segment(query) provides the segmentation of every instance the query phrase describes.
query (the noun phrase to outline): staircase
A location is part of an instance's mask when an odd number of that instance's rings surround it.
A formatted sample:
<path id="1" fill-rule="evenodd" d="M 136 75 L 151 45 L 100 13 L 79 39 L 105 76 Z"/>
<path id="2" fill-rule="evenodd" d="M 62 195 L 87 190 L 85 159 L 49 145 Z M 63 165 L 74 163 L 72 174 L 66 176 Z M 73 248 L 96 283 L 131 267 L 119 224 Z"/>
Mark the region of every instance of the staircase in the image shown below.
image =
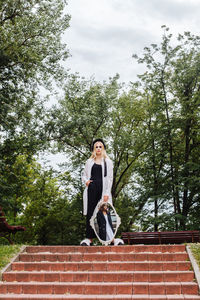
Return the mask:
<path id="1" fill-rule="evenodd" d="M 198 286 L 194 278 L 194 274 L 184 245 L 134 245 L 132 246 L 93 246 L 89 247 L 73 246 L 27 246 L 24 252 L 19 254 L 18 261 L 11 262 L 10 271 L 8 268 L 2 275 L 2 282 L 0 282 L 0 299 L 8 300 L 15 299 L 39 299 L 48 300 L 52 299 L 56 300 L 61 299 L 99 299 L 103 300 L 112 299 L 156 300 L 167 299 L 175 300 L 188 299 L 196 299 L 200 300 Z"/>

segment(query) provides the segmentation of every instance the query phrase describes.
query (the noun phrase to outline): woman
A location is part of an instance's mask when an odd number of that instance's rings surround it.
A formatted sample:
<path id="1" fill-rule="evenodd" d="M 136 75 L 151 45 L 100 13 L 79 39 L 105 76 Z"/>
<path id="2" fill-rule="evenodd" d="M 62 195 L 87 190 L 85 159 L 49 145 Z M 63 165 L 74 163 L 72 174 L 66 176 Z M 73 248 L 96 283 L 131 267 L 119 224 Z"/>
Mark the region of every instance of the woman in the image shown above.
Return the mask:
<path id="1" fill-rule="evenodd" d="M 92 243 L 92 239 L 96 237 L 95 233 L 90 224 L 90 220 L 92 216 L 97 203 L 101 200 L 108 202 L 112 204 L 112 200 L 111 191 L 113 180 L 113 163 L 108 157 L 106 153 L 106 147 L 104 141 L 101 139 L 96 139 L 92 144 L 92 154 L 90 158 L 86 162 L 82 178 L 83 184 L 85 185 L 85 189 L 83 195 L 83 214 L 86 215 L 86 239 L 81 242 L 81 245 L 88 245 L 88 246 Z"/>
<path id="2" fill-rule="evenodd" d="M 101 240 L 105 241 L 109 241 L 114 239 L 114 230 L 113 228 L 111 216 L 109 211 L 107 203 L 104 203 L 100 208 L 97 214 L 97 221 L 99 228 L 99 236 Z"/>

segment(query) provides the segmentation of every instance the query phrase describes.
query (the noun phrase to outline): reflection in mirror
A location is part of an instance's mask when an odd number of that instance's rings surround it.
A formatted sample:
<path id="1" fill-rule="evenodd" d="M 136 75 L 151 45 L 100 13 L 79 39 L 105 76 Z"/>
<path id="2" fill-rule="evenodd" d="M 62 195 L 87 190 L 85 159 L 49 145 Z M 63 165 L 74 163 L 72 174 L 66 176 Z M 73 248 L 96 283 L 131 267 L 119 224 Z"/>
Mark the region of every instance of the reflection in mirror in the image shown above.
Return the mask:
<path id="1" fill-rule="evenodd" d="M 109 202 L 100 201 L 97 205 L 95 209 L 92 217 L 90 221 L 91 226 L 94 230 L 97 237 L 102 244 L 107 245 L 114 241 L 114 238 L 117 232 L 117 230 L 121 222 L 121 220 L 112 204 L 108 203 Z"/>

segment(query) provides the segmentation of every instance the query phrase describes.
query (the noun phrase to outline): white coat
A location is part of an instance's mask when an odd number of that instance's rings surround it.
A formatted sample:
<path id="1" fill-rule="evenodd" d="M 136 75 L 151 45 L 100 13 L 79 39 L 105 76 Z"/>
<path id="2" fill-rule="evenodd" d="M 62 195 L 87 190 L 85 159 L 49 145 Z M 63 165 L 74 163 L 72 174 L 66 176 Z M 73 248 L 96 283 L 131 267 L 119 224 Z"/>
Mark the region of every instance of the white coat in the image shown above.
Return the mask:
<path id="1" fill-rule="evenodd" d="M 112 199 L 111 190 L 113 182 L 113 165 L 112 161 L 108 158 L 105 159 L 107 166 L 107 175 L 108 176 L 104 177 L 104 160 L 103 157 L 101 162 L 102 168 L 102 180 L 103 186 L 102 193 L 102 197 L 99 201 L 103 200 L 103 196 L 106 195 L 110 196 L 109 197 L 108 202 L 112 204 Z M 83 215 L 87 215 L 88 201 L 88 186 L 87 188 L 86 183 L 91 177 L 91 170 L 94 163 L 94 159 L 91 159 L 91 158 L 86 161 L 85 167 L 82 174 L 82 181 L 85 186 L 86 186 L 83 193 Z"/>

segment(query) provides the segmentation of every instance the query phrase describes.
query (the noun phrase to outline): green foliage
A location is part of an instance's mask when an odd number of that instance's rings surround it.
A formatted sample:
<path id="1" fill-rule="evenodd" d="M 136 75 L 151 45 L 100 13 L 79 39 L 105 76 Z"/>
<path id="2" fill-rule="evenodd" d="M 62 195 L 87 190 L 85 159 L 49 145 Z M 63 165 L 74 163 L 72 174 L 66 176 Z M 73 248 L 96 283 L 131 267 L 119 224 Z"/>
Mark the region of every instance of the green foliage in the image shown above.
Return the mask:
<path id="1" fill-rule="evenodd" d="M 81 193 L 76 194 L 76 198 L 72 198 L 70 190 L 71 182 L 71 178 L 68 172 L 62 175 L 56 174 L 51 170 L 42 170 L 41 166 L 33 159 L 28 161 L 26 156 L 18 156 L 10 171 L 9 169 L 7 180 L 12 191 L 9 199 L 8 196 L 2 196 L 5 203 L 7 202 L 7 210 L 5 204 L 4 209 L 9 224 L 19 224 L 26 227 L 26 231 L 17 233 L 15 236 L 15 242 L 37 244 L 78 244 L 84 234 L 85 226 L 81 213 L 82 207 Z M 77 232 L 77 227 L 79 228 L 79 232 Z"/>
<path id="2" fill-rule="evenodd" d="M 117 199 L 115 207 L 116 210 L 121 219 L 121 223 L 118 232 L 118 236 L 120 237 L 121 232 L 139 231 L 139 224 L 137 223 L 138 219 L 138 205 L 136 205 L 136 201 L 132 200 L 129 194 L 122 193 L 118 199 Z"/>
<path id="3" fill-rule="evenodd" d="M 52 0 L 32 1 L 20 0 L 12 1 L 13 0 L 4 1 L 0 0 L 0 5 L 0 113 L 0 204 L 6 209 L 13 209 L 14 216 L 22 211 L 22 206 L 19 202 L 24 203 L 20 199 L 23 192 L 24 177 L 22 181 L 15 177 L 22 176 L 14 167 L 19 164 L 19 156 L 25 155 L 27 161 L 31 161 L 32 157 L 47 146 L 42 120 L 45 114 L 44 107 L 44 99 L 40 99 L 39 90 L 42 86 L 50 90 L 53 78 L 60 84 L 65 75 L 61 61 L 68 57 L 68 52 L 66 49 L 66 45 L 61 43 L 61 36 L 65 30 L 69 27 L 69 16 L 63 14 L 63 10 L 66 3 L 65 0 Z M 28 173 L 23 176 L 29 176 Z"/>
<path id="4" fill-rule="evenodd" d="M 46 131 L 49 132 L 50 139 L 57 142 L 58 149 L 64 151 L 72 150 L 72 155 L 78 153 L 83 156 L 87 157 L 90 152 L 90 148 L 92 141 L 96 135 L 103 135 L 105 130 L 105 123 L 107 123 L 109 118 L 109 109 L 111 109 L 114 97 L 116 97 L 115 80 L 111 80 L 108 84 L 104 83 L 102 84 L 98 83 L 93 80 L 88 81 L 80 78 L 76 75 L 72 75 L 65 86 L 65 98 L 60 101 L 59 107 L 54 107 L 50 112 L 49 119 L 46 125 Z"/>
<path id="5" fill-rule="evenodd" d="M 61 65 L 61 59 L 65 59 L 68 55 L 65 45 L 61 43 L 61 35 L 69 25 L 69 16 L 63 15 L 65 0 L 31 1 L 20 0 L 14 1 L 10 0 L 8 1 L 0 1 L 0 70 L 0 147 L 2 147 L 0 154 L 0 159 L 2 159 L 2 151 L 9 151 L 14 144 L 13 152 L 17 151 L 21 153 L 23 147 L 34 154 L 38 149 L 38 144 L 41 144 L 38 139 L 41 135 L 42 124 L 39 120 L 41 120 L 43 104 L 38 94 L 38 88 L 42 85 L 49 89 L 53 78 L 60 81 L 65 74 Z"/>
<path id="6" fill-rule="evenodd" d="M 35 0 L 31 1 L 10 1 L 0 1 L 0 21 L 1 43 L 1 77 L 2 87 L 5 87 L 8 80 L 13 83 L 13 92 L 17 89 L 18 93 L 24 87 L 32 87 L 39 82 L 43 84 L 46 82 L 46 87 L 51 83 L 47 80 L 52 76 L 56 77 L 60 72 L 60 60 L 68 56 L 65 45 L 61 43 L 61 35 L 69 25 L 69 16 L 63 15 L 63 11 L 66 0 L 56 0 L 39 1 Z M 7 88 L 11 88 L 11 83 Z"/>
<path id="7" fill-rule="evenodd" d="M 121 228 L 128 230 L 135 230 L 135 226 L 145 230 L 178 230 L 198 226 L 197 222 L 193 222 L 188 217 L 194 220 L 193 209 L 199 201 L 199 141 L 199 74 L 199 52 L 200 40 L 198 36 L 193 36 L 187 32 L 177 37 L 177 45 L 171 46 L 172 36 L 164 26 L 163 38 L 160 46 L 155 44 L 145 48 L 143 57 L 138 59 L 139 63 L 146 64 L 147 70 L 144 74 L 139 76 L 139 81 L 128 87 L 118 82 L 119 75 L 102 84 L 93 81 L 88 81 L 73 75 L 65 87 L 65 98 L 60 102 L 59 106 L 52 109 L 49 115 L 49 120 L 46 124 L 46 129 L 49 133 L 49 138 L 57 142 L 58 149 L 70 154 L 69 159 L 72 171 L 80 173 L 81 167 L 90 154 L 90 146 L 93 139 L 97 137 L 103 137 L 108 145 L 108 151 L 114 163 L 114 176 L 112 192 L 114 204 L 122 214 L 127 223 L 122 222 Z"/>
<path id="8" fill-rule="evenodd" d="M 50 116 L 49 120 L 46 124 L 46 131 L 49 132 L 49 139 L 57 142 L 57 148 L 71 155 L 67 157 L 71 160 L 74 168 L 80 167 L 90 155 L 90 149 L 93 139 L 97 137 L 103 137 L 108 145 L 108 153 L 114 161 L 114 175 L 113 194 L 114 200 L 119 194 L 123 188 L 130 180 L 132 173 L 134 164 L 140 152 L 142 152 L 146 145 L 141 141 L 142 129 L 139 125 L 142 123 L 143 109 L 143 104 L 132 91 L 127 91 L 123 90 L 123 85 L 118 83 L 118 76 L 102 84 L 92 81 L 80 80 L 77 76 L 73 76 L 66 86 L 66 95 L 58 107 L 54 107 L 50 112 Z"/>
<path id="9" fill-rule="evenodd" d="M 79 244 L 85 233 L 85 221 L 82 215 L 82 201 L 83 187 L 81 183 L 81 174 L 85 161 L 90 155 L 90 147 L 95 137 L 103 138 L 107 146 L 107 152 L 114 164 L 114 175 L 112 191 L 114 205 L 122 221 L 119 231 L 143 230 L 147 231 L 160 230 L 172 230 L 199 229 L 199 220 L 200 160 L 199 156 L 200 144 L 200 115 L 199 111 L 200 101 L 200 37 L 186 32 L 178 37 L 176 43 L 166 27 L 160 45 L 153 44 L 149 47 L 145 47 L 142 57 L 133 56 L 141 63 L 146 65 L 147 69 L 145 73 L 139 76 L 138 82 L 127 85 L 119 82 L 119 74 L 101 84 L 93 79 L 87 80 L 77 74 L 69 76 L 63 85 L 66 75 L 60 63 L 68 56 L 68 52 L 60 40 L 61 35 L 68 26 L 69 16 L 63 16 L 64 0 L 49 0 L 47 1 L 0 1 L 0 32 L 2 36 L 0 43 L 0 117 L 0 203 L 5 209 L 9 222 L 27 227 L 26 232 L 15 235 L 17 240 L 35 244 Z M 33 157 L 40 151 L 51 146 L 54 153 L 61 152 L 66 154 L 66 160 L 63 164 L 63 173 L 56 173 L 52 170 L 43 170 Z M 64 96 L 57 105 L 45 112 L 44 101 L 38 97 L 38 88 L 42 85 L 46 88 L 51 89 L 52 78 L 64 86 Z"/>
<path id="10" fill-rule="evenodd" d="M 198 151 L 199 153 L 199 133 L 200 126 L 199 119 L 199 104 L 200 99 L 199 94 L 200 72 L 200 36 L 194 36 L 187 32 L 177 37 L 177 45 L 171 46 L 172 35 L 168 33 L 168 28 L 164 27 L 164 33 L 162 42 L 160 46 L 154 44 L 149 47 L 144 49 L 144 54 L 142 58 L 138 58 L 138 62 L 146 64 L 148 71 L 140 76 L 140 85 L 143 91 L 143 98 L 146 99 L 146 139 L 148 147 L 144 153 L 139 157 L 137 171 L 140 182 L 149 194 L 148 203 L 150 207 L 154 206 L 150 213 L 154 213 L 148 217 L 151 224 L 155 223 L 154 229 L 162 228 L 165 223 L 166 209 L 170 212 L 169 217 L 173 211 L 174 223 L 173 229 L 184 229 L 189 228 L 191 222 L 188 217 L 193 209 L 199 201 L 199 183 L 198 179 L 200 174 Z"/>
<path id="11" fill-rule="evenodd" d="M 3 143 L 5 136 L 10 137 L 8 140 L 14 141 L 16 133 L 20 140 L 29 144 L 33 138 L 33 134 L 30 134 L 31 130 L 38 134 L 39 130 L 35 131 L 37 126 L 39 115 L 41 119 L 41 108 L 42 104 L 37 92 L 40 85 L 42 85 L 49 89 L 53 78 L 60 81 L 64 73 L 60 63 L 60 59 L 65 59 L 68 55 L 65 45 L 61 43 L 61 36 L 64 31 L 69 25 L 69 17 L 62 14 L 65 2 L 65 0 L 31 1 L 11 1 L 0 1 L 0 33 L 1 37 L 0 46 L 0 59 L 1 63 L 0 68 L 0 130 L 2 131 L 1 138 Z M 29 133 L 28 138 L 26 135 L 27 131 Z"/>

